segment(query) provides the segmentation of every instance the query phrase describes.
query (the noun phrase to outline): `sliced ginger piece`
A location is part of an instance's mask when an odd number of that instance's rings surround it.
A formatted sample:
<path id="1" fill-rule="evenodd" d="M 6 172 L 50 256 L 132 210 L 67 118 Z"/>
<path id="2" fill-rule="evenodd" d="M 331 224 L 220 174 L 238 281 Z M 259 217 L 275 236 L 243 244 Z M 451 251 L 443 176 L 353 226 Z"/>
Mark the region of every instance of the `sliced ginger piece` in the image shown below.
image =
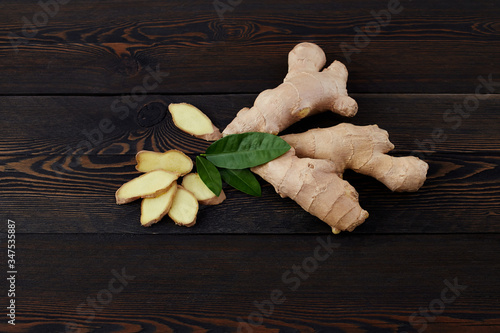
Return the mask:
<path id="1" fill-rule="evenodd" d="M 196 222 L 196 218 L 199 206 L 196 197 L 192 193 L 181 186 L 177 184 L 177 191 L 175 194 L 171 208 L 168 212 L 168 216 L 178 225 L 189 227 L 193 226 Z"/>
<path id="2" fill-rule="evenodd" d="M 136 154 L 136 160 L 137 162 L 136 169 L 141 172 L 148 172 L 153 170 L 160 169 L 176 173 L 182 176 L 189 173 L 193 167 L 193 162 L 187 155 L 180 151 L 174 149 L 162 153 L 158 152 L 142 150 Z"/>
<path id="3" fill-rule="evenodd" d="M 124 184 L 116 191 L 115 198 L 117 204 L 123 204 L 131 202 L 139 198 L 146 198 L 155 197 L 167 191 L 169 186 L 178 178 L 178 174 L 163 170 L 154 170 L 135 178 Z"/>
<path id="4" fill-rule="evenodd" d="M 177 190 L 177 185 L 174 181 L 170 186 L 166 192 L 156 197 L 152 198 L 146 198 L 142 200 L 141 207 L 141 216 L 140 221 L 142 226 L 148 227 L 155 223 L 159 222 L 168 212 L 172 205 L 174 196 Z"/>
<path id="5" fill-rule="evenodd" d="M 183 177 L 182 186 L 194 194 L 200 204 L 207 205 L 216 205 L 222 203 L 226 198 L 224 191 L 221 191 L 220 195 L 216 196 L 205 184 L 201 179 L 198 173 L 190 173 Z"/>
<path id="6" fill-rule="evenodd" d="M 172 116 L 173 121 L 176 126 L 183 131 L 196 137 L 209 141 L 214 141 L 220 139 L 222 136 L 219 130 L 213 124 L 209 118 L 201 111 L 193 105 L 185 103 L 171 103 L 168 108 Z"/>

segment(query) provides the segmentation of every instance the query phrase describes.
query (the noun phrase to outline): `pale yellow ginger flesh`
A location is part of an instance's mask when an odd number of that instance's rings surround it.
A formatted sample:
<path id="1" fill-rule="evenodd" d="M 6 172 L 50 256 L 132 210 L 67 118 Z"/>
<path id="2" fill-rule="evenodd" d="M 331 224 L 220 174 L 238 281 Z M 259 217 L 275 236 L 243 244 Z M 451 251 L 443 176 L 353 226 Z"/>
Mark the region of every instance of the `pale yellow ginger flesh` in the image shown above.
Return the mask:
<path id="1" fill-rule="evenodd" d="M 182 184 L 183 187 L 194 194 L 200 204 L 207 205 L 216 205 L 222 203 L 226 198 L 224 191 L 222 190 L 219 196 L 216 196 L 205 184 L 201 179 L 198 173 L 191 173 L 183 177 Z"/>
<path id="2" fill-rule="evenodd" d="M 115 196 L 117 204 L 125 204 L 140 198 L 148 198 L 155 197 L 167 191 L 169 186 L 178 178 L 178 174 L 162 170 L 154 170 L 135 178 L 121 186 L 116 192 Z"/>
<path id="3" fill-rule="evenodd" d="M 339 229 L 351 231 L 368 217 L 368 213 L 359 206 L 357 191 L 347 182 L 341 179 L 336 172 L 336 168 L 332 161 L 306 158 L 298 158 L 292 148 L 289 152 L 265 164 L 250 169 L 272 185 L 281 197 L 288 197 L 297 202 L 302 208 L 331 226 L 334 233 L 338 233 Z"/>
<path id="4" fill-rule="evenodd" d="M 171 208 L 168 212 L 168 216 L 178 225 L 189 227 L 193 226 L 196 222 L 196 218 L 199 206 L 198 201 L 194 195 L 189 191 L 178 185 L 177 191 L 175 194 Z"/>
<path id="5" fill-rule="evenodd" d="M 277 134 L 302 118 L 329 110 L 344 116 L 354 116 L 358 108 L 356 101 L 347 95 L 346 85 L 348 74 L 346 67 L 340 61 L 334 61 L 331 65 L 320 72 L 326 62 L 326 55 L 320 47 L 312 43 L 299 43 L 288 55 L 288 72 L 282 84 L 275 88 L 263 91 L 259 94 L 251 108 L 243 108 L 236 117 L 223 131 L 223 135 L 250 132 L 265 132 L 273 134 Z"/>
<path id="6" fill-rule="evenodd" d="M 208 117 L 201 111 L 193 105 L 185 103 L 171 103 L 168 108 L 172 116 L 173 121 L 176 126 L 183 131 L 196 137 L 210 141 L 214 141 L 219 139 L 222 137 L 220 131 L 216 128 Z"/>
<path id="7" fill-rule="evenodd" d="M 400 192 L 404 191 L 409 192 L 417 191 L 424 183 L 428 169 L 428 164 L 415 156 L 395 157 L 385 154 L 394 149 L 394 145 L 390 142 L 388 132 L 375 125 L 365 126 L 357 126 L 346 123 L 327 128 L 313 129 L 301 134 L 293 134 L 282 136 L 295 150 L 297 156 L 319 159 L 327 159 L 333 162 L 337 173 L 342 174 L 345 169 L 351 169 L 359 173 L 373 177 L 387 186 L 390 190 Z"/>
<path id="8" fill-rule="evenodd" d="M 141 207 L 141 214 L 140 221 L 142 226 L 148 227 L 155 223 L 159 222 L 168 212 L 172 205 L 174 196 L 177 190 L 177 185 L 174 181 L 170 186 L 166 192 L 156 197 L 152 198 L 146 198 L 142 200 Z"/>
<path id="9" fill-rule="evenodd" d="M 148 151 L 143 150 L 138 152 L 136 155 L 136 160 L 137 162 L 136 169 L 141 172 L 148 172 L 153 170 L 160 169 L 176 173 L 182 176 L 189 173 L 193 168 L 193 161 L 185 154 L 178 150 L 171 150 L 161 153 L 160 152 Z"/>

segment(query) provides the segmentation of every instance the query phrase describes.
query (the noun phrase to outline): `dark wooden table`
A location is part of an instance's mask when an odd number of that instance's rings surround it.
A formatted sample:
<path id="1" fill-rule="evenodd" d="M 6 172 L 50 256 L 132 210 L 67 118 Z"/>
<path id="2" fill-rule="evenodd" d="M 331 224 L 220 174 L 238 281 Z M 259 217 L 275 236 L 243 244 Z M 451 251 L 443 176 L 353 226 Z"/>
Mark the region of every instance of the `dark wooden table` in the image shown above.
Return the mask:
<path id="1" fill-rule="evenodd" d="M 230 0 L 158 1 L 3 0 L 0 4 L 0 178 L 2 267 L 1 332 L 500 332 L 500 6 L 498 1 L 365 0 L 275 1 Z M 328 226 L 300 209 L 291 199 L 280 199 L 271 186 L 263 183 L 263 197 L 256 199 L 226 187 L 227 199 L 222 205 L 202 208 L 194 228 L 177 227 L 167 218 L 148 229 L 139 225 L 140 202 L 118 207 L 114 202 L 114 192 L 123 183 L 135 177 L 134 154 L 143 149 L 162 151 L 176 147 L 194 157 L 208 145 L 179 131 L 173 125 L 165 106 L 172 102 L 190 102 L 206 112 L 220 129 L 225 127 L 240 108 L 251 105 L 259 91 L 279 85 L 287 71 L 287 53 L 301 41 L 315 42 L 325 50 L 329 63 L 337 58 L 349 67 L 348 91 L 360 103 L 357 117 L 347 120 L 330 113 L 310 118 L 290 128 L 289 133 L 346 121 L 361 125 L 376 124 L 389 131 L 395 155 L 421 155 L 429 164 L 428 180 L 418 193 L 392 193 L 374 179 L 347 171 L 345 178 L 359 190 L 361 206 L 371 213 L 367 221 L 353 232 L 332 236 Z M 15 229 L 15 257 L 8 258 L 8 238 Z M 15 327 L 7 322 L 15 311 Z M 6 309 L 14 299 L 15 309 Z"/>

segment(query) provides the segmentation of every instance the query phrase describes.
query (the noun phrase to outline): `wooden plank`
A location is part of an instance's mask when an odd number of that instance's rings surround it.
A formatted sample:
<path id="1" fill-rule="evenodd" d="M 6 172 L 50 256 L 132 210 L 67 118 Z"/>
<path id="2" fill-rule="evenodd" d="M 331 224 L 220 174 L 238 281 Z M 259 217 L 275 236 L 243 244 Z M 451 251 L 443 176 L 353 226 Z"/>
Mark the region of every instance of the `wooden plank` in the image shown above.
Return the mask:
<path id="1" fill-rule="evenodd" d="M 256 92 L 278 85 L 285 75 L 287 54 L 294 45 L 302 41 L 316 42 L 324 48 L 330 62 L 337 59 L 347 63 L 350 71 L 349 88 L 351 92 L 448 93 L 473 93 L 479 76 L 491 75 L 498 81 L 500 66 L 495 57 L 500 50 L 497 27 L 500 9 L 494 2 L 482 1 L 463 3 L 443 1 L 437 6 L 433 0 L 401 1 L 400 13 L 391 13 L 390 22 L 377 25 L 372 12 L 380 13 L 388 8 L 388 1 L 318 1 L 313 4 L 303 0 L 291 6 L 286 0 L 274 1 L 272 5 L 263 0 L 242 3 L 220 18 L 211 1 L 167 2 L 155 0 L 143 5 L 132 0 L 91 2 L 74 0 L 60 7 L 58 11 L 44 22 L 42 9 L 35 1 L 2 1 L 0 28 L 0 71 L 4 74 L 0 84 L 0 94 L 107 94 L 126 93 L 143 82 L 148 67 L 170 73 L 154 90 L 158 93 L 193 93 Z M 369 37 L 358 38 L 371 22 L 373 31 Z M 31 31 L 27 27 L 35 16 L 40 24 Z M 346 44 L 357 50 L 346 58 Z M 88 18 L 82 17 L 81 12 L 92 13 Z"/>
<path id="2" fill-rule="evenodd" d="M 18 255 L 16 283 L 16 326 L 1 322 L 0 330 L 11 332 L 64 332 L 68 322 L 81 328 L 81 332 L 104 331 L 142 332 L 234 331 L 240 326 L 242 332 L 298 331 L 305 332 L 329 331 L 344 332 L 385 331 L 412 332 L 425 328 L 427 332 L 497 332 L 500 328 L 499 235 L 431 235 L 339 236 L 253 236 L 201 235 L 197 236 L 51 235 L 27 235 L 18 237 L 16 250 Z M 277 302 L 271 307 L 269 303 L 273 291 L 282 297 L 273 297 Z M 328 252 L 321 246 L 321 242 L 334 244 Z M 249 319 L 262 324 L 245 326 L 238 321 L 248 323 Z"/>
<path id="3" fill-rule="evenodd" d="M 242 107 L 253 105 L 256 94 L 234 95 L 158 95 L 138 96 L 136 100 L 132 95 L 114 96 L 0 96 L 0 118 L 3 125 L 0 141 L 0 154 L 26 154 L 31 155 L 46 154 L 95 154 L 102 155 L 133 154 L 142 149 L 165 150 L 175 148 L 191 154 L 202 152 L 208 147 L 206 142 L 192 137 L 178 130 L 173 124 L 166 106 L 172 102 L 187 102 L 197 106 L 206 113 L 219 128 L 223 129 Z M 428 157 L 432 160 L 432 152 L 472 153 L 497 151 L 500 146 L 499 114 L 500 96 L 483 94 L 475 110 L 467 111 L 464 107 L 454 112 L 455 105 L 462 105 L 474 95 L 388 95 L 354 94 L 359 106 L 358 114 L 352 119 L 340 117 L 329 112 L 302 120 L 287 131 L 297 133 L 311 128 L 332 126 L 342 122 L 351 122 L 357 125 L 377 124 L 390 133 L 391 140 L 396 146 L 395 154 L 429 150 Z M 433 131 L 442 130 L 442 136 L 437 140 Z M 103 131 L 99 126 L 104 119 L 109 119 L 109 123 L 104 121 Z"/>
<path id="4" fill-rule="evenodd" d="M 50 168 L 59 158 L 52 156 L 5 156 L 2 160 L 6 167 L 0 175 L 0 199 L 2 203 L 2 210 L 9 218 L 21 220 L 18 232 L 57 233 L 142 233 L 150 234 L 177 233 L 195 234 L 200 233 L 320 233 L 330 231 L 328 226 L 303 210 L 290 199 L 281 199 L 270 185 L 261 180 L 264 195 L 258 198 L 249 196 L 225 186 L 227 199 L 222 205 L 201 207 L 197 225 L 191 228 L 182 228 L 174 225 L 168 218 L 148 229 L 139 225 L 140 201 L 120 206 L 115 205 L 114 193 L 122 184 L 140 174 L 134 170 L 134 156 L 84 156 L 80 167 L 66 170 L 62 175 Z M 428 178 L 422 189 L 415 193 L 393 193 L 375 180 L 352 172 L 346 172 L 345 177 L 360 193 L 360 205 L 370 213 L 368 220 L 356 229 L 355 233 L 423 233 L 500 232 L 500 190 L 499 155 L 461 154 L 437 154 L 432 156 Z M 6 231 L 5 224 L 0 230 Z"/>
<path id="5" fill-rule="evenodd" d="M 114 205 L 114 193 L 120 185 L 136 176 L 134 154 L 140 149 L 165 150 L 175 148 L 186 152 L 193 158 L 207 147 L 208 143 L 191 137 L 175 128 L 164 106 L 170 102 L 187 101 L 199 106 L 222 128 L 230 121 L 238 109 L 253 102 L 255 95 L 205 95 L 201 96 L 150 96 L 134 109 L 130 109 L 128 117 L 121 121 L 122 111 L 114 113 L 110 107 L 117 98 L 113 96 L 91 97 L 4 97 L 0 99 L 0 118 L 8 124 L 0 141 L 0 190 L 4 212 L 23 219 L 20 232 L 63 233 L 67 232 L 142 233 L 314 233 L 327 231 L 328 227 L 298 207 L 292 200 L 281 200 L 271 187 L 263 182 L 264 194 L 262 198 L 252 198 L 227 188 L 228 199 L 222 206 L 202 208 L 197 227 L 190 229 L 179 228 L 169 223 L 161 223 L 147 230 L 138 225 L 139 203 L 122 206 Z M 430 164 L 428 179 L 423 189 L 416 193 L 393 194 L 373 179 L 348 172 L 345 177 L 359 190 L 361 206 L 371 213 L 369 220 L 357 229 L 356 233 L 485 232 L 498 232 L 500 228 L 498 153 L 500 139 L 498 130 L 499 114 L 495 112 L 500 100 L 495 96 L 481 102 L 480 107 L 455 130 L 441 118 L 448 108 L 464 100 L 464 96 L 446 96 L 356 95 L 361 110 L 352 122 L 362 125 L 377 123 L 389 131 L 393 142 L 398 148 L 394 154 L 407 154 L 418 147 L 413 140 L 429 143 L 435 128 L 445 129 L 448 140 L 436 144 L 435 151 L 425 152 L 425 158 Z M 305 120 L 288 131 L 299 132 L 311 127 L 335 125 L 343 119 L 330 113 Z M 115 128 L 105 133 L 98 129 L 102 119 L 108 119 Z M 84 130 L 92 134 L 91 138 L 83 134 Z"/>

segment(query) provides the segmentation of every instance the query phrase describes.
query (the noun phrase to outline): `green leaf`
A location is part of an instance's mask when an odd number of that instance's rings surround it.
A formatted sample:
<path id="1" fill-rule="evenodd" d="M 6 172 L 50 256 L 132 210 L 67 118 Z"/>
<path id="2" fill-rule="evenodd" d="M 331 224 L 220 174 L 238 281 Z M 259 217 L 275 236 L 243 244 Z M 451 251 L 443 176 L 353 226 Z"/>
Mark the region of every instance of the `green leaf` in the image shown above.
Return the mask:
<path id="1" fill-rule="evenodd" d="M 209 161 L 201 156 L 196 156 L 196 165 L 197 171 L 201 179 L 205 184 L 216 196 L 220 195 L 222 188 L 222 183 L 221 176 L 219 172 L 215 166 Z"/>
<path id="2" fill-rule="evenodd" d="M 220 174 L 225 182 L 231 186 L 247 194 L 254 196 L 261 196 L 261 189 L 260 184 L 253 173 L 248 169 L 225 169 L 220 169 Z"/>
<path id="3" fill-rule="evenodd" d="M 206 158 L 216 166 L 221 168 L 234 169 L 244 169 L 260 165 L 268 162 L 284 154 L 290 149 L 290 145 L 278 136 L 266 133 L 256 132 L 249 132 L 247 133 L 230 135 L 218 140 L 208 147 L 205 154 Z"/>

